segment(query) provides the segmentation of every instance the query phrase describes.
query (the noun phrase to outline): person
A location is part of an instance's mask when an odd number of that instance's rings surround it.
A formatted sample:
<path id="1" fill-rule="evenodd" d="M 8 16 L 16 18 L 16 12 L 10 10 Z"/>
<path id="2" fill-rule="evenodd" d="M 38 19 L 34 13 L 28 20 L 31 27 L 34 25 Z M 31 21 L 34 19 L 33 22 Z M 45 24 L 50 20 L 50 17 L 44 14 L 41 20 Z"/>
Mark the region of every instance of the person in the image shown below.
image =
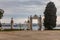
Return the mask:
<path id="1" fill-rule="evenodd" d="M 1 31 L 4 30 L 2 27 L 1 21 L 0 23 L 0 27 Z"/>
<path id="2" fill-rule="evenodd" d="M 1 21 L 0 23 L 0 27 L 2 27 Z"/>

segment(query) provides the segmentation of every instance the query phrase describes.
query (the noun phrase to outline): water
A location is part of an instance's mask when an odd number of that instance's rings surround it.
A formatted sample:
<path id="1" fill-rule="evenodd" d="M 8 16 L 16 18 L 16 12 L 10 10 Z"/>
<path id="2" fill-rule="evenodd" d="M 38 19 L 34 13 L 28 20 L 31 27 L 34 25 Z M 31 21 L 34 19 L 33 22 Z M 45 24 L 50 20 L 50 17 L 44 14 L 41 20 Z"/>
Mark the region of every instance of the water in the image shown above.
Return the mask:
<path id="1" fill-rule="evenodd" d="M 21 26 L 23 27 L 15 26 L 17 27 L 13 27 L 13 29 L 23 29 L 25 30 L 29 27 L 25 26 Z M 32 26 L 32 30 L 38 30 L 39 28 L 39 26 Z M 9 26 L 2 26 L 2 29 L 11 29 L 11 27 Z"/>
<path id="2" fill-rule="evenodd" d="M 21 26 L 23 27 L 15 26 L 17 27 L 13 27 L 13 29 L 23 29 L 25 30 L 29 27 L 25 26 Z M 39 26 L 32 26 L 32 30 L 38 30 L 39 28 Z M 11 27 L 9 26 L 2 26 L 2 29 L 11 29 Z M 52 28 L 55 29 L 60 29 L 60 27 L 54 27 L 56 28 Z"/>

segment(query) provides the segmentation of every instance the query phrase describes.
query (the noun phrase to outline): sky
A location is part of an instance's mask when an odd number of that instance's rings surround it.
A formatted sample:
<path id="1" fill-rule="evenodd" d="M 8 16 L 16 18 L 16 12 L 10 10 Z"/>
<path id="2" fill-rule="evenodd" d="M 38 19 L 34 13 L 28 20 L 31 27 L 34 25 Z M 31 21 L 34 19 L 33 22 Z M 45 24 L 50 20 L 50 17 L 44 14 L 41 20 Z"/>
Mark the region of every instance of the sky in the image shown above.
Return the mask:
<path id="1" fill-rule="evenodd" d="M 39 16 L 40 15 L 42 15 L 43 18 L 44 14 L 43 14 L 46 6 L 48 2 L 52 1 L 53 2 L 54 2 L 57 8 L 57 24 L 60 24 L 60 0 L 0 0 L 0 9 L 3 9 L 5 11 L 4 14 L 3 18 L 1 19 L 2 23 L 10 23 L 11 18 L 13 17 L 14 18 L 14 22 L 17 23 L 22 23 L 29 18 L 27 17 L 31 15 L 32 15 L 32 16 L 36 14 Z"/>

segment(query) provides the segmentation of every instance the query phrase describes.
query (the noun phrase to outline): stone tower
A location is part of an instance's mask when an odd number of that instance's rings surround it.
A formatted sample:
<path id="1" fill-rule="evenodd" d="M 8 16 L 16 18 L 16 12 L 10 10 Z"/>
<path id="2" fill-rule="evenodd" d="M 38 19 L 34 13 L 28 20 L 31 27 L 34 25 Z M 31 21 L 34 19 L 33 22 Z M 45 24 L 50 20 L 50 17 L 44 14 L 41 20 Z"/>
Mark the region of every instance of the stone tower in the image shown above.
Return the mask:
<path id="1" fill-rule="evenodd" d="M 39 30 L 41 30 L 42 26 L 42 19 L 40 14 L 40 17 L 38 19 Z"/>
<path id="2" fill-rule="evenodd" d="M 30 28 L 32 31 L 32 16 L 30 16 Z"/>
<path id="3" fill-rule="evenodd" d="M 13 29 L 13 25 L 14 23 L 13 18 L 11 18 L 11 29 Z"/>

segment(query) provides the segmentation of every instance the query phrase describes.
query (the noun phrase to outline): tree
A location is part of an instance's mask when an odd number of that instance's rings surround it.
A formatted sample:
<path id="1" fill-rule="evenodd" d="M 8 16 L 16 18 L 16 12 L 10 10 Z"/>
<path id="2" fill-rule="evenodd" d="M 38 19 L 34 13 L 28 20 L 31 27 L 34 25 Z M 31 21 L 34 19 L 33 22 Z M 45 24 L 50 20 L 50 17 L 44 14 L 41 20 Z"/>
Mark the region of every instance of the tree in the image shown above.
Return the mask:
<path id="1" fill-rule="evenodd" d="M 4 11 L 3 9 L 0 9 L 0 19 L 2 19 Z M 0 23 L 0 28 L 2 25 L 0 21 Z"/>
<path id="2" fill-rule="evenodd" d="M 4 10 L 2 9 L 0 9 L 0 20 L 3 16 Z"/>
<path id="3" fill-rule="evenodd" d="M 46 7 L 44 14 L 44 18 L 45 16 L 44 21 L 44 25 L 46 29 L 53 29 L 56 25 L 56 18 L 57 18 L 56 14 L 57 10 L 54 3 L 53 2 L 49 2 Z"/>

